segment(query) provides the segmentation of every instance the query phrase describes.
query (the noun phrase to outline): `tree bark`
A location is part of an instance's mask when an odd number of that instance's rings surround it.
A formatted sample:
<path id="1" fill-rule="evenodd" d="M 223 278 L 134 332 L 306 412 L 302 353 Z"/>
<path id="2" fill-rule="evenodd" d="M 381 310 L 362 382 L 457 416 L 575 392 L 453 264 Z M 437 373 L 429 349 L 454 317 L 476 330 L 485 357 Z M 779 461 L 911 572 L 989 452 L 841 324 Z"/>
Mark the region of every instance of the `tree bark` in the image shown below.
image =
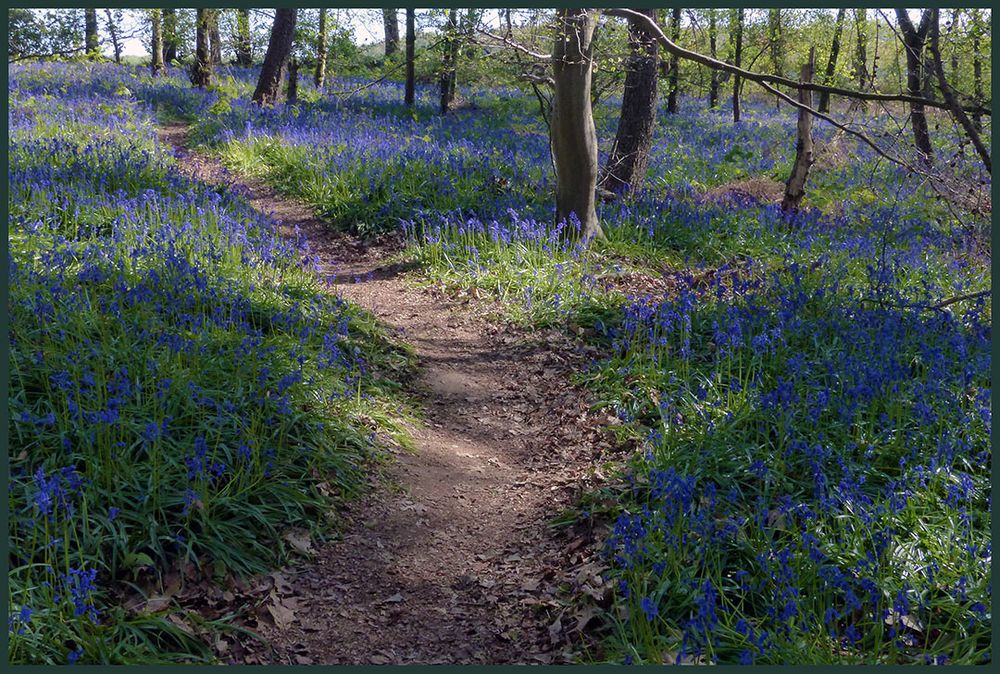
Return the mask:
<path id="1" fill-rule="evenodd" d="M 556 222 L 567 222 L 566 235 L 587 241 L 594 237 L 603 235 L 596 214 L 595 196 L 598 171 L 598 150 L 596 132 L 591 105 L 592 61 L 593 39 L 596 23 L 595 10 L 559 8 L 556 12 L 556 37 L 553 48 L 554 91 L 552 99 L 551 143 L 557 177 Z M 574 217 L 579 224 L 579 230 L 575 227 Z"/>
<path id="2" fill-rule="evenodd" d="M 857 41 L 856 40 L 855 60 L 854 65 L 858 83 L 858 90 L 864 90 L 868 81 L 867 62 L 867 8 L 860 8 L 854 10 Z"/>
<path id="3" fill-rule="evenodd" d="M 709 32 L 710 54 L 713 59 L 717 58 L 717 21 L 716 10 L 713 8 L 709 10 Z M 718 71 L 711 68 L 710 79 L 709 102 L 710 108 L 714 108 L 718 106 L 719 100 L 719 84 Z"/>
<path id="4" fill-rule="evenodd" d="M 984 99 L 982 69 L 982 64 L 980 52 L 981 26 L 979 19 L 979 11 L 974 9 L 971 21 L 973 44 L 973 74 L 974 98 L 976 106 L 981 106 Z M 973 114 L 973 121 L 977 131 L 982 131 L 982 115 L 977 112 Z"/>
<path id="5" fill-rule="evenodd" d="M 813 163 L 813 142 L 811 137 L 812 115 L 803 109 L 799 109 L 798 114 L 796 156 L 791 173 L 786 184 L 786 188 L 781 208 L 786 211 L 798 210 L 805 195 L 805 186 L 809 171 Z M 815 60 L 815 48 L 811 48 L 808 62 L 801 68 L 801 81 L 807 83 L 812 80 Z M 798 93 L 798 101 L 808 107 L 812 108 L 812 93 L 807 89 L 800 89 Z"/>
<path id="6" fill-rule="evenodd" d="M 123 49 L 123 45 L 119 35 L 118 22 L 116 21 L 111 9 L 105 9 L 106 23 L 109 36 L 112 45 L 115 63 L 120 65 Z"/>
<path id="7" fill-rule="evenodd" d="M 286 94 L 286 101 L 289 105 L 297 103 L 298 79 L 299 64 L 297 58 L 293 57 L 289 59 L 287 68 L 288 76 Z"/>
<path id="8" fill-rule="evenodd" d="M 831 49 L 825 72 L 824 83 L 828 85 L 832 83 L 841 46 L 841 39 L 846 9 L 842 8 L 838 11 Z M 829 107 L 830 93 L 821 91 L 818 111 L 825 113 L 829 111 Z"/>
<path id="9" fill-rule="evenodd" d="M 325 83 L 326 73 L 327 49 L 327 9 L 321 7 L 319 17 L 319 30 L 317 38 L 317 48 L 316 61 L 314 75 L 314 83 L 317 89 L 321 89 Z"/>
<path id="10" fill-rule="evenodd" d="M 614 193 L 635 194 L 640 191 L 647 169 L 656 115 L 657 85 L 657 58 L 659 49 L 656 39 L 635 21 L 629 21 L 629 35 L 630 53 L 617 131 L 601 184 L 604 189 Z M 656 9 L 635 9 L 655 20 Z"/>
<path id="11" fill-rule="evenodd" d="M 445 32 L 445 37 L 443 41 L 443 61 L 440 82 L 440 107 L 442 115 L 448 113 L 452 101 L 453 91 L 452 81 L 455 77 L 458 37 L 458 26 L 457 9 L 452 8 L 449 12 Z"/>
<path id="12" fill-rule="evenodd" d="M 385 39 L 384 42 L 384 53 L 387 58 L 398 50 L 399 37 L 398 16 L 398 8 L 382 8 Z"/>
<path id="13" fill-rule="evenodd" d="M 191 80 L 195 87 L 206 88 L 211 85 L 212 67 L 209 43 L 209 32 L 210 28 L 209 15 L 212 10 L 206 9 L 197 9 L 196 18 L 196 45 L 195 60 L 192 67 Z"/>
<path id="14" fill-rule="evenodd" d="M 100 51 L 97 12 L 96 8 L 92 9 L 84 9 L 85 19 L 85 50 L 88 55 L 95 56 L 100 56 Z"/>
<path id="15" fill-rule="evenodd" d="M 243 67 L 250 67 L 252 64 L 252 41 L 250 27 L 250 13 L 249 9 L 236 9 L 236 38 L 235 42 L 236 64 Z"/>
<path id="16" fill-rule="evenodd" d="M 943 97 L 948 104 L 952 115 L 965 131 L 983 162 L 987 170 L 991 174 L 991 161 L 990 154 L 973 124 L 959 103 L 954 91 L 947 81 L 940 52 L 939 9 L 935 8 L 930 10 L 929 50 L 933 69 L 936 74 Z"/>
<path id="17" fill-rule="evenodd" d="M 415 9 L 411 8 L 406 8 L 406 42 L 405 46 L 406 56 L 406 78 L 404 100 L 406 106 L 411 107 L 414 105 L 415 95 L 415 65 L 414 60 L 415 56 L 414 52 L 415 48 Z"/>
<path id="18" fill-rule="evenodd" d="M 732 9 L 734 22 L 734 65 L 740 69 L 742 62 L 742 48 L 744 17 L 744 8 L 741 7 L 733 11 Z M 733 77 L 732 109 L 733 111 L 733 120 L 735 124 L 740 121 L 740 103 L 741 77 L 737 75 Z"/>
<path id="19" fill-rule="evenodd" d="M 769 49 L 772 65 L 772 73 L 778 76 L 782 76 L 784 71 L 784 48 L 781 21 L 781 8 L 772 8 L 768 10 Z M 780 108 L 780 99 L 776 97 L 775 102 L 776 108 Z"/>
<path id="20" fill-rule="evenodd" d="M 667 111 L 670 113 L 677 113 L 677 107 L 678 86 L 679 78 L 679 59 L 676 53 L 670 54 L 670 73 L 668 101 L 668 106 Z M 675 43 L 679 41 L 680 34 L 681 8 L 673 8 L 671 19 L 672 37 Z M 655 101 L 655 90 L 653 95 Z M 655 39 L 652 44 L 656 44 Z"/>
<path id="21" fill-rule="evenodd" d="M 158 76 L 162 75 L 165 69 L 164 61 L 162 31 L 161 14 L 161 9 L 150 9 L 150 17 L 152 26 L 151 30 L 152 34 L 151 45 L 151 68 L 153 76 Z"/>
<path id="22" fill-rule="evenodd" d="M 219 21 L 219 15 L 222 10 L 218 9 L 211 10 L 210 37 L 210 46 L 212 66 L 222 66 L 222 48 L 221 39 L 218 21 Z"/>
<path id="23" fill-rule="evenodd" d="M 902 34 L 902 38 L 905 49 L 907 65 L 907 88 L 909 95 L 920 96 L 923 90 L 923 70 L 924 60 L 923 55 L 926 38 L 930 27 L 931 10 L 923 9 L 919 27 L 914 27 L 905 9 L 896 9 L 896 15 Z M 923 103 L 911 102 L 910 107 L 911 126 L 913 130 L 915 145 L 923 161 L 927 164 L 933 163 L 933 150 L 931 145 L 925 111 Z"/>
<path id="24" fill-rule="evenodd" d="M 297 17 L 297 9 L 280 8 L 275 10 L 275 18 L 271 32 L 269 42 L 258 83 L 252 98 L 253 102 L 259 105 L 274 105 L 278 99 L 283 71 L 291 51 Z"/>
<path id="25" fill-rule="evenodd" d="M 177 60 L 178 54 L 177 19 L 176 9 L 172 8 L 164 8 L 162 16 L 163 39 L 164 49 L 164 60 L 167 65 Z"/>

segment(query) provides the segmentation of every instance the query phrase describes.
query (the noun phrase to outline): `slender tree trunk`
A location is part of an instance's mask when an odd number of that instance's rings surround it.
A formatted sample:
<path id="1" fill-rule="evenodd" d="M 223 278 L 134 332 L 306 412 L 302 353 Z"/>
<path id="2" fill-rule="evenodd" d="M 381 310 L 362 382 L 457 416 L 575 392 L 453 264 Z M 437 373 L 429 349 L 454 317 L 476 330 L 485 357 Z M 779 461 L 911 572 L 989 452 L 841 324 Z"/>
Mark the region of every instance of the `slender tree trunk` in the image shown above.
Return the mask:
<path id="1" fill-rule="evenodd" d="M 219 26 L 219 15 L 222 10 L 216 9 L 211 11 L 210 36 L 210 44 L 211 58 L 213 66 L 222 66 L 222 47 Z"/>
<path id="2" fill-rule="evenodd" d="M 732 9 L 734 22 L 733 30 L 734 38 L 734 65 L 737 67 L 742 67 L 742 47 L 745 9 L 741 7 L 733 11 Z M 732 101 L 733 119 L 734 123 L 740 122 L 740 100 L 741 82 L 742 78 L 738 76 L 733 76 L 733 86 Z"/>
<path id="3" fill-rule="evenodd" d="M 768 13 L 769 49 L 772 65 L 772 71 L 775 76 L 783 76 L 784 72 L 784 51 L 783 36 L 781 22 L 781 8 L 769 8 Z M 776 97 L 775 102 L 776 109 L 780 107 L 780 98 Z"/>
<path id="4" fill-rule="evenodd" d="M 864 91 L 868 80 L 867 57 L 867 9 L 864 8 L 854 9 L 856 33 L 857 38 L 856 45 L 854 67 L 857 78 L 859 91 Z"/>
<path id="5" fill-rule="evenodd" d="M 952 81 L 957 81 L 958 77 L 959 63 L 958 51 L 954 40 L 952 40 L 950 62 L 950 70 Z M 957 8 L 952 10 L 951 20 L 947 31 L 950 38 L 958 26 L 960 19 L 961 9 Z"/>
<path id="6" fill-rule="evenodd" d="M 324 86 L 326 75 L 327 47 L 327 9 L 321 7 L 319 17 L 319 30 L 317 38 L 317 51 L 314 78 L 314 83 L 318 90 Z"/>
<path id="7" fill-rule="evenodd" d="M 598 172 L 598 146 L 591 105 L 592 65 L 593 38 L 596 25 L 595 10 L 559 8 L 556 12 L 557 30 L 553 48 L 554 91 L 552 96 L 551 143 L 557 177 L 556 222 L 568 222 L 567 236 L 578 236 L 585 241 L 602 234 L 596 213 L 595 195 Z M 572 226 L 575 217 L 579 224 L 579 230 Z"/>
<path id="8" fill-rule="evenodd" d="M 112 9 L 105 9 L 106 21 L 107 28 L 112 45 L 115 63 L 120 65 L 122 55 L 123 45 L 119 36 L 118 23 L 112 13 Z"/>
<path id="9" fill-rule="evenodd" d="M 177 15 L 175 8 L 166 8 L 162 10 L 162 20 L 164 51 L 164 59 L 166 64 L 174 63 L 178 57 Z"/>
<path id="10" fill-rule="evenodd" d="M 98 28 L 97 9 L 84 9 L 85 19 L 85 45 L 86 53 L 91 56 L 100 56 L 100 50 Z"/>
<path id="11" fill-rule="evenodd" d="M 293 57 L 289 59 L 287 68 L 288 76 L 286 94 L 286 101 L 289 105 L 297 103 L 298 79 L 299 64 L 297 58 Z"/>
<path id="12" fill-rule="evenodd" d="M 604 189 L 614 193 L 636 194 L 640 191 L 647 169 L 656 115 L 658 42 L 640 24 L 630 20 L 629 25 L 630 53 L 617 132 L 601 183 Z M 656 9 L 635 9 L 655 20 Z"/>
<path id="13" fill-rule="evenodd" d="M 272 105 L 277 102 L 280 91 L 281 80 L 292 46 L 297 16 L 297 10 L 293 8 L 280 8 L 275 10 L 275 18 L 260 76 L 252 100 L 259 105 Z"/>
<path id="14" fill-rule="evenodd" d="M 981 107 L 984 99 L 982 69 L 982 63 L 980 51 L 981 27 L 978 10 L 973 10 L 971 24 L 973 44 L 973 72 L 974 100 L 977 107 Z M 973 116 L 973 121 L 977 131 L 982 131 L 982 116 L 978 111 Z"/>
<path id="15" fill-rule="evenodd" d="M 679 58 L 677 54 L 673 53 L 670 57 L 670 75 L 668 101 L 668 113 L 677 113 L 677 104 L 679 73 Z M 673 8 L 671 20 L 672 39 L 675 43 L 679 42 L 680 34 L 681 12 L 681 7 Z"/>
<path id="16" fill-rule="evenodd" d="M 382 8 L 385 38 L 384 45 L 384 52 L 386 57 L 390 56 L 398 50 L 399 37 L 398 16 L 398 8 Z"/>
<path id="17" fill-rule="evenodd" d="M 406 54 L 406 79 L 404 100 L 406 106 L 411 107 L 414 105 L 415 97 L 415 66 L 414 62 L 415 56 L 415 9 L 411 8 L 406 8 L 406 42 L 405 46 Z"/>
<path id="18" fill-rule="evenodd" d="M 441 114 L 445 114 L 449 111 L 452 97 L 452 81 L 455 77 L 455 61 L 458 37 L 458 26 L 457 9 L 452 8 L 449 12 L 443 44 L 443 61 L 440 82 L 440 102 Z"/>
<path id="19" fill-rule="evenodd" d="M 798 210 L 805 195 L 805 186 L 809 171 L 813 163 L 813 142 L 811 137 L 812 115 L 804 110 L 799 109 L 798 114 L 796 156 L 791 173 L 786 184 L 786 188 L 781 208 L 786 211 Z M 812 81 L 815 59 L 815 48 L 811 48 L 808 61 L 801 69 L 801 81 L 808 84 Z M 812 104 L 812 95 L 810 90 L 800 89 L 798 93 L 799 102 L 811 108 Z"/>
<path id="20" fill-rule="evenodd" d="M 158 76 L 162 75 L 165 69 L 164 61 L 161 16 L 161 9 L 150 9 L 150 18 L 152 26 L 151 54 L 151 68 L 153 76 Z"/>
<path id="21" fill-rule="evenodd" d="M 923 75 L 922 68 L 924 64 L 923 51 L 930 24 L 931 13 L 928 9 L 923 10 L 919 27 L 915 28 L 909 18 L 906 9 L 897 9 L 896 13 L 905 49 L 907 65 L 907 94 L 920 97 L 923 92 Z M 933 154 L 924 107 L 922 103 L 912 102 L 910 106 L 910 114 L 915 144 L 925 163 L 929 164 L 933 162 Z"/>
<path id="22" fill-rule="evenodd" d="M 709 10 L 709 32 L 710 54 L 713 59 L 717 58 L 717 21 L 716 10 L 713 8 Z M 710 83 L 709 100 L 710 108 L 717 108 L 719 101 L 719 79 L 717 70 L 711 68 L 710 77 Z"/>
<path id="23" fill-rule="evenodd" d="M 973 124 L 957 99 L 954 91 L 947 81 L 940 52 L 939 8 L 929 10 L 931 14 L 929 37 L 929 49 L 932 67 L 936 74 L 940 89 L 952 115 L 965 131 L 983 162 L 987 170 L 991 174 L 991 160 L 989 152 Z"/>
<path id="24" fill-rule="evenodd" d="M 829 58 L 827 64 L 823 83 L 831 86 L 836 69 L 837 61 L 841 46 L 841 39 L 846 9 L 842 8 L 838 10 L 834 33 Z M 829 101 L 830 97 L 828 92 L 821 92 L 818 111 L 824 113 L 829 112 Z"/>
<path id="25" fill-rule="evenodd" d="M 248 67 L 252 65 L 252 41 L 250 27 L 250 13 L 249 9 L 242 8 L 236 10 L 236 38 L 235 42 L 236 64 L 243 67 Z"/>
<path id="26" fill-rule="evenodd" d="M 197 9 L 196 16 L 196 46 L 195 59 L 191 73 L 191 80 L 195 87 L 206 88 L 211 85 L 212 66 L 209 43 L 209 33 L 210 29 L 209 16 L 212 10 L 208 9 Z"/>

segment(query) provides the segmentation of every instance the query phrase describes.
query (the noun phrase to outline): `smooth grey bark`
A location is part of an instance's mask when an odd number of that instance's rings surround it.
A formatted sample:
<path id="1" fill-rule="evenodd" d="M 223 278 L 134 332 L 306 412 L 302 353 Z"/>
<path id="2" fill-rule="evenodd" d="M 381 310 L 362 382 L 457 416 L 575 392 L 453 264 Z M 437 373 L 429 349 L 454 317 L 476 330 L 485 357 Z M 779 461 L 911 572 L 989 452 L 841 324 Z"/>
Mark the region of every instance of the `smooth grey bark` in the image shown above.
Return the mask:
<path id="1" fill-rule="evenodd" d="M 252 100 L 259 105 L 267 105 L 276 103 L 279 96 L 282 76 L 291 50 L 297 17 L 297 9 L 280 8 L 275 10 L 275 18 L 260 76 Z"/>
<path id="2" fill-rule="evenodd" d="M 841 7 L 838 11 L 831 49 L 825 72 L 824 84 L 831 84 L 836 70 L 837 61 L 841 46 L 841 39 L 846 9 Z M 829 111 L 829 104 L 830 96 L 829 92 L 821 92 L 818 111 L 825 113 Z"/>
<path id="3" fill-rule="evenodd" d="M 989 152 L 974 125 L 959 103 L 953 89 L 947 81 L 940 52 L 939 8 L 930 9 L 931 15 L 929 37 L 929 49 L 932 67 L 935 72 L 943 96 L 948 105 L 951 113 L 965 131 L 983 162 L 987 170 L 991 174 L 991 158 Z"/>
<path id="4" fill-rule="evenodd" d="M 195 59 L 191 72 L 191 80 L 195 87 L 206 88 L 211 85 L 212 67 L 209 43 L 209 13 L 213 10 L 205 9 L 196 9 L 196 42 Z"/>
<path id="5" fill-rule="evenodd" d="M 677 110 L 678 83 L 679 81 L 679 56 L 675 53 L 670 54 L 670 74 L 667 112 L 676 114 Z M 681 12 L 681 8 L 678 7 L 673 9 L 671 19 L 672 38 L 675 43 L 679 42 L 680 32 Z"/>
<path id="6" fill-rule="evenodd" d="M 415 9 L 411 8 L 406 8 L 406 35 L 405 39 L 406 61 L 406 78 L 404 100 L 406 106 L 413 107 L 415 99 Z"/>
<path id="7" fill-rule="evenodd" d="M 780 207 L 786 211 L 798 210 L 805 195 L 805 186 L 809 171 L 814 161 L 813 150 L 813 143 L 811 135 L 812 115 L 803 109 L 798 110 L 796 156 L 791 173 L 786 183 L 785 193 Z M 815 59 L 815 48 L 810 48 L 809 61 L 801 68 L 801 81 L 805 83 L 811 82 L 813 76 Z M 799 103 L 812 108 L 812 92 L 807 89 L 799 89 L 798 94 Z"/>
<path id="8" fill-rule="evenodd" d="M 319 90 L 323 87 L 326 76 L 327 46 L 327 9 L 321 7 L 319 17 L 319 28 L 316 47 L 316 61 L 314 73 L 314 84 Z"/>
<path id="9" fill-rule="evenodd" d="M 569 225 L 565 233 L 569 237 L 578 237 L 584 241 L 603 236 L 596 214 L 595 196 L 598 173 L 598 150 L 596 132 L 591 105 L 593 39 L 596 26 L 596 10 L 559 8 L 556 12 L 556 36 L 553 47 L 553 86 L 551 126 L 551 143 L 557 178 L 556 221 L 571 223 L 574 215 L 579 223 L 579 230 Z"/>
<path id="10" fill-rule="evenodd" d="M 387 58 L 398 50 L 399 37 L 398 12 L 398 8 L 382 8 L 383 17 L 384 35 L 384 53 Z"/>
<path id="11" fill-rule="evenodd" d="M 152 38 L 151 41 L 151 68 L 153 76 L 158 76 L 162 75 L 165 69 L 163 47 L 161 9 L 151 9 L 150 14 Z"/>
<path id="12" fill-rule="evenodd" d="M 895 11 L 900 28 L 905 49 L 907 66 L 907 92 L 913 96 L 921 96 L 923 91 L 924 46 L 930 27 L 931 10 L 922 10 L 920 25 L 915 28 L 905 9 L 897 8 Z M 924 106 L 922 103 L 911 102 L 910 107 L 911 126 L 913 130 L 915 146 L 926 164 L 932 164 L 934 158 Z"/>
<path id="13" fill-rule="evenodd" d="M 122 59 L 123 44 L 120 35 L 116 21 L 111 9 L 105 9 L 106 24 L 113 51 L 114 59 L 115 63 L 120 64 Z"/>
<path id="14" fill-rule="evenodd" d="M 656 39 L 634 20 L 629 20 L 630 55 L 628 61 L 620 114 L 615 138 L 601 181 L 601 187 L 613 193 L 635 194 L 640 191 L 647 169 L 655 122 L 657 94 L 657 59 L 659 47 Z M 635 9 L 655 20 L 656 9 Z"/>

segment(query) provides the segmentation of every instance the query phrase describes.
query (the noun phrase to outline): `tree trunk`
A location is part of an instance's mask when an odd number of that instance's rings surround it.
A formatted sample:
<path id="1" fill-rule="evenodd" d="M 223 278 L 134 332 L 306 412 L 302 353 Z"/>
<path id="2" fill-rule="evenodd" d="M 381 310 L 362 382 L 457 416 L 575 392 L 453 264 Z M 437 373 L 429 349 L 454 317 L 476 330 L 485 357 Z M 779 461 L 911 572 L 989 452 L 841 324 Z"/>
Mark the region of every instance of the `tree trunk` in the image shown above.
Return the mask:
<path id="1" fill-rule="evenodd" d="M 120 9 L 117 22 L 111 9 L 105 9 L 107 28 L 112 45 L 115 63 L 120 65 L 122 55 L 123 45 L 119 35 L 118 25 L 120 24 L 121 14 Z"/>
<path id="2" fill-rule="evenodd" d="M 166 8 L 162 10 L 162 20 L 164 51 L 164 60 L 167 65 L 177 60 L 178 54 L 177 19 L 176 9 L 172 8 Z"/>
<path id="3" fill-rule="evenodd" d="M 298 79 L 299 64 L 297 58 L 293 57 L 288 62 L 288 68 L 287 66 L 288 76 L 286 94 L 286 101 L 289 105 L 297 103 Z"/>
<path id="4" fill-rule="evenodd" d="M 452 8 L 449 12 L 443 43 L 443 61 L 440 82 L 440 102 L 441 114 L 445 114 L 449 111 L 453 93 L 452 82 L 456 75 L 455 68 L 455 59 L 457 55 L 458 31 L 457 9 Z"/>
<path id="5" fill-rule="evenodd" d="M 158 76 L 162 75 L 165 69 L 164 61 L 162 31 L 161 14 L 161 9 L 150 9 L 150 16 L 152 27 L 151 54 L 151 68 L 153 76 Z"/>
<path id="6" fill-rule="evenodd" d="M 326 21 L 327 9 L 321 7 L 319 17 L 319 30 L 317 38 L 317 48 L 316 61 L 314 75 L 314 83 L 317 89 L 322 89 L 325 81 L 326 75 L 327 45 L 327 25 Z"/>
<path id="7" fill-rule="evenodd" d="M 868 80 L 867 63 L 867 9 L 863 9 L 859 8 L 854 10 L 856 31 L 857 38 L 854 65 L 858 83 L 858 90 L 864 91 Z"/>
<path id="8" fill-rule="evenodd" d="M 716 9 L 709 9 L 709 33 L 710 55 L 713 59 L 717 58 L 717 24 Z M 717 108 L 719 101 L 719 84 L 718 71 L 711 68 L 709 99 L 710 108 Z"/>
<path id="9" fill-rule="evenodd" d="M 415 48 L 415 9 L 409 8 L 406 11 L 406 36 L 405 40 L 406 62 L 406 74 L 405 93 L 404 98 L 406 106 L 411 107 L 414 105 L 415 95 L 415 67 L 414 60 L 415 56 L 414 52 Z"/>
<path id="10" fill-rule="evenodd" d="M 742 66 L 742 49 L 744 17 L 745 9 L 741 7 L 735 10 L 732 10 L 734 23 L 733 29 L 734 39 L 734 47 L 733 52 L 734 60 L 734 64 L 737 68 Z M 740 120 L 740 101 L 741 77 L 737 76 L 733 76 L 733 87 L 732 100 L 733 120 L 737 124 Z"/>
<path id="11" fill-rule="evenodd" d="M 915 96 L 922 96 L 923 78 L 922 68 L 924 64 L 923 51 L 930 24 L 931 10 L 922 10 L 921 20 L 918 28 L 914 27 L 905 9 L 896 9 L 897 18 L 902 34 L 902 38 L 905 49 L 907 65 L 907 94 Z M 927 164 L 933 163 L 933 153 L 923 103 L 910 102 L 911 125 L 913 130 L 915 145 L 923 161 Z"/>
<path id="12" fill-rule="evenodd" d="M 823 83 L 831 86 L 836 69 L 837 61 L 841 46 L 841 37 L 846 9 L 842 8 L 838 11 L 832 43 Z M 830 97 L 828 92 L 821 92 L 818 111 L 824 113 L 829 112 L 829 99 Z"/>
<path id="13" fill-rule="evenodd" d="M 211 58 L 213 66 L 222 66 L 222 48 L 221 39 L 218 21 L 219 21 L 219 15 L 222 10 L 218 9 L 211 10 L 210 37 L 210 46 Z"/>
<path id="14" fill-rule="evenodd" d="M 637 194 L 641 188 L 647 169 L 656 115 L 658 45 L 654 36 L 648 34 L 640 24 L 630 20 L 629 25 L 630 53 L 617 132 L 601 183 L 603 188 L 614 193 Z M 635 9 L 655 20 L 656 9 Z"/>
<path id="15" fill-rule="evenodd" d="M 394 8 L 382 8 L 385 38 L 384 45 L 384 53 L 387 58 L 397 51 L 399 39 L 398 14 L 398 9 Z"/>
<path id="16" fill-rule="evenodd" d="M 950 69 L 952 81 L 958 81 L 959 60 L 958 51 L 956 47 L 954 38 L 952 38 L 951 44 Z M 948 27 L 948 34 L 950 38 L 958 26 L 960 19 L 961 9 L 956 8 L 952 10 L 951 20 Z"/>
<path id="17" fill-rule="evenodd" d="M 797 211 L 805 194 L 805 186 L 809 171 L 813 162 L 813 142 L 811 137 L 812 115 L 804 110 L 799 109 L 798 114 L 796 156 L 791 173 L 786 184 L 786 188 L 781 208 L 786 211 Z M 808 84 L 812 81 L 815 59 L 815 48 L 811 48 L 808 61 L 801 69 L 801 81 Z M 812 108 L 812 98 L 811 91 L 801 88 L 798 92 L 798 101 L 808 107 Z"/>
<path id="18" fill-rule="evenodd" d="M 196 45 L 195 60 L 192 67 L 191 80 L 195 87 L 206 88 L 211 85 L 212 67 L 209 44 L 209 15 L 212 10 L 206 9 L 196 9 Z"/>
<path id="19" fill-rule="evenodd" d="M 670 75 L 668 101 L 668 113 L 677 113 L 677 104 L 679 73 L 679 56 L 675 53 L 670 56 Z M 681 12 L 681 8 L 673 8 L 671 20 L 672 39 L 675 43 L 679 43 L 680 32 Z M 655 90 L 653 97 L 655 101 Z"/>
<path id="20" fill-rule="evenodd" d="M 236 64 L 243 67 L 250 67 L 252 64 L 252 41 L 250 27 L 250 13 L 249 9 L 236 9 L 236 39 L 235 44 L 236 60 Z"/>
<path id="21" fill-rule="evenodd" d="M 973 44 L 973 70 L 974 100 L 977 107 L 981 107 L 984 99 L 982 69 L 982 64 L 980 52 L 981 27 L 979 14 L 979 10 L 973 10 L 971 25 Z M 973 116 L 973 121 L 977 131 L 982 131 L 982 116 L 978 111 Z"/>
<path id="22" fill-rule="evenodd" d="M 954 91 L 947 81 L 940 52 L 939 10 L 937 8 L 929 10 L 931 14 L 929 35 L 930 39 L 929 46 L 932 67 L 936 74 L 941 91 L 951 113 L 968 135 L 974 147 L 985 165 L 987 171 L 991 173 L 991 161 L 990 154 L 973 124 L 957 99 Z"/>
<path id="23" fill-rule="evenodd" d="M 781 23 L 781 8 L 772 8 L 768 10 L 769 49 L 772 65 L 772 71 L 775 76 L 783 76 L 784 70 L 784 50 L 783 37 Z M 776 109 L 780 107 L 780 99 L 776 97 L 775 100 Z"/>
<path id="24" fill-rule="evenodd" d="M 561 8 L 556 11 L 556 37 L 553 48 L 554 91 L 552 98 L 551 129 L 551 143 L 557 177 L 556 221 L 568 223 L 566 234 L 570 237 L 578 236 L 585 241 L 602 234 L 596 215 L 595 195 L 598 170 L 598 146 L 591 105 L 592 63 L 593 34 L 597 24 L 594 10 Z M 574 217 L 579 224 L 579 230 L 575 227 Z"/>
<path id="25" fill-rule="evenodd" d="M 280 8 L 275 10 L 275 18 L 260 76 L 252 100 L 259 105 L 272 105 L 276 103 L 280 92 L 282 74 L 291 51 L 297 17 L 297 10 L 293 8 Z"/>
<path id="26" fill-rule="evenodd" d="M 85 19 L 85 45 L 86 53 L 91 56 L 100 56 L 100 51 L 98 29 L 97 9 L 84 9 Z"/>

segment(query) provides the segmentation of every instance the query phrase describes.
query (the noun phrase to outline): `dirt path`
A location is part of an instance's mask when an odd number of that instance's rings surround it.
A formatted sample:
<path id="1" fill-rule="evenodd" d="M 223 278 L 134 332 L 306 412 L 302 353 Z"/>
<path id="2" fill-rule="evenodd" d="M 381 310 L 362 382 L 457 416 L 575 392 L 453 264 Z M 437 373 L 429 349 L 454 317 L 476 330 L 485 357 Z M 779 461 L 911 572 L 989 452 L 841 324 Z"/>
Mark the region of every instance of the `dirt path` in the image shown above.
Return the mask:
<path id="1" fill-rule="evenodd" d="M 470 307 L 427 290 L 414 289 L 397 267 L 381 265 L 387 250 L 366 247 L 350 237 L 334 234 L 305 207 L 263 185 L 231 175 L 215 159 L 183 150 L 186 128 L 173 125 L 162 130 L 162 140 L 177 146 L 181 168 L 204 182 L 245 185 L 251 203 L 287 228 L 298 226 L 318 256 L 323 277 L 338 274 L 330 289 L 371 312 L 413 346 L 419 362 L 418 395 L 426 410 L 426 425 L 414 431 L 416 452 L 400 452 L 389 482 L 349 508 L 343 538 L 323 547 L 310 559 L 283 571 L 272 599 L 281 607 L 264 611 L 255 629 L 270 641 L 271 652 L 230 654 L 239 661 L 303 664 L 474 663 L 556 663 L 570 660 L 578 632 L 594 610 L 563 604 L 556 588 L 580 589 L 597 597 L 603 592 L 592 550 L 595 537 L 578 529 L 554 531 L 547 523 L 571 503 L 610 444 L 602 439 L 597 416 L 589 412 L 585 394 L 569 384 L 567 376 L 585 358 L 555 333 L 527 335 L 498 329 L 476 318 Z"/>

